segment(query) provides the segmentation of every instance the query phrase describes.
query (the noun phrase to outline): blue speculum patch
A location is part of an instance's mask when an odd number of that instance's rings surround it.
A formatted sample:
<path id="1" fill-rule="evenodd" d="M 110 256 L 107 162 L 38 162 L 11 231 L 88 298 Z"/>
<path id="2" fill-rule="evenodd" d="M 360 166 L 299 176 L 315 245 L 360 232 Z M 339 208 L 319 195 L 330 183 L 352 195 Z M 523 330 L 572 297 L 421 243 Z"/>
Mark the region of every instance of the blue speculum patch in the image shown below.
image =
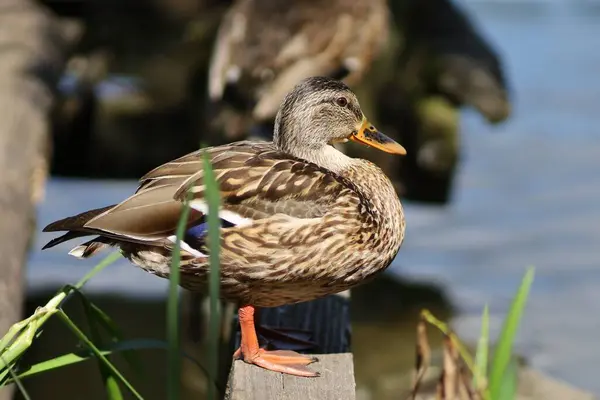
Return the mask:
<path id="1" fill-rule="evenodd" d="M 183 239 L 188 245 L 197 250 L 201 250 L 205 243 L 205 239 L 208 233 L 208 223 L 206 220 L 206 215 L 196 222 L 198 222 L 197 224 L 191 227 L 186 231 Z M 226 220 L 221 218 L 220 221 L 221 227 L 226 228 L 235 226 L 234 224 Z"/>

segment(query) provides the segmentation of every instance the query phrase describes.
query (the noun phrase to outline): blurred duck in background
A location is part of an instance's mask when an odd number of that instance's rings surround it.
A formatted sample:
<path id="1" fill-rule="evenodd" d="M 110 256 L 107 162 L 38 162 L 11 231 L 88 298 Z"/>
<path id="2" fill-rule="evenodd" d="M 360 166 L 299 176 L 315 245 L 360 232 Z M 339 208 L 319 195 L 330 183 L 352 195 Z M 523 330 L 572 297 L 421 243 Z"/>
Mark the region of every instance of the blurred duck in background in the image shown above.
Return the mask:
<path id="1" fill-rule="evenodd" d="M 342 80 L 363 97 L 364 108 L 393 138 L 406 144 L 408 155 L 402 160 L 374 154 L 367 149 L 338 147 L 353 156 L 377 161 L 391 178 L 399 195 L 418 202 L 445 204 L 450 201 L 456 169 L 460 160 L 460 110 L 467 107 L 475 109 L 490 123 L 502 122 L 511 114 L 506 80 L 499 55 L 472 23 L 464 11 L 450 0 L 375 0 L 370 2 L 310 0 L 283 2 L 275 0 L 237 0 L 229 8 L 221 21 L 210 62 L 208 81 L 210 131 L 204 143 L 215 145 L 248 137 L 270 141 L 275 113 L 282 98 L 295 84 L 307 76 L 322 75 Z"/>
<path id="2" fill-rule="evenodd" d="M 460 110 L 471 107 L 490 123 L 500 123 L 510 116 L 511 108 L 507 81 L 500 54 L 456 2 L 451 0 L 379 0 L 356 2 L 352 0 L 211 0 L 175 19 L 165 17 L 173 14 L 168 2 L 158 4 L 145 3 L 145 13 L 136 14 L 145 24 L 132 25 L 114 17 L 115 3 L 97 2 L 83 19 L 89 22 L 88 36 L 78 53 L 88 54 L 91 62 L 99 49 L 110 57 L 110 66 L 104 75 L 69 92 L 66 101 L 60 103 L 69 109 L 55 114 L 61 118 L 54 133 L 53 172 L 65 175 L 112 177 L 135 177 L 152 167 L 197 148 L 199 143 L 217 145 L 246 138 L 271 140 L 274 114 L 284 94 L 305 77 L 317 75 L 341 79 L 360 96 L 363 109 L 392 138 L 406 145 L 407 156 L 402 159 L 378 155 L 362 147 L 335 146 L 352 156 L 376 161 L 392 180 L 399 195 L 408 200 L 443 205 L 451 201 L 454 178 L 461 156 Z M 109 95 L 99 88 L 128 72 L 131 82 L 138 82 L 136 91 L 120 91 L 118 96 Z M 149 47 L 147 34 L 141 25 L 157 27 Z M 178 140 L 171 140 L 174 131 Z M 132 40 L 123 42 L 124 35 Z"/>
<path id="3" fill-rule="evenodd" d="M 215 131 L 208 140 L 210 144 L 238 140 L 248 135 L 267 140 L 271 138 L 273 121 L 279 105 L 286 94 L 301 80 L 310 76 L 326 76 L 342 80 L 351 87 L 360 81 L 384 46 L 388 35 L 390 17 L 386 0 L 357 1 L 353 0 L 313 0 L 293 1 L 267 0 L 237 0 L 226 13 L 221 23 L 214 46 L 214 52 L 210 63 L 208 91 L 215 117 L 211 123 Z"/>

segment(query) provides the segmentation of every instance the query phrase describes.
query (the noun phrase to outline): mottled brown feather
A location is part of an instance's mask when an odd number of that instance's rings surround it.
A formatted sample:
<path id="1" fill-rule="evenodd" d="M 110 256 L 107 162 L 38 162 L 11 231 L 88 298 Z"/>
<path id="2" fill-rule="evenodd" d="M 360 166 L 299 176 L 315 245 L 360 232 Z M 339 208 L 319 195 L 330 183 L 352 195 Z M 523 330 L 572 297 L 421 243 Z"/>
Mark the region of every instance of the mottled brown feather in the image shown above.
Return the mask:
<path id="1" fill-rule="evenodd" d="M 43 232 L 48 232 L 63 231 L 75 229 L 83 227 L 89 220 L 107 211 L 116 206 L 117 205 L 112 205 L 97 209 L 86 211 L 79 214 L 56 221 L 46 226 L 43 230 Z"/>
<path id="2" fill-rule="evenodd" d="M 279 152 L 269 143 L 238 142 L 230 145 L 204 149 L 211 160 L 215 160 L 215 176 L 227 190 L 222 192 L 222 209 L 230 210 L 255 221 L 250 226 L 221 228 L 221 294 L 224 299 L 266 307 L 309 300 L 352 287 L 387 267 L 397 253 L 404 236 L 404 219 L 401 206 L 390 182 L 374 164 L 359 160 L 343 177 L 313 164 Z M 143 177 L 136 193 L 125 201 L 99 214 L 84 225 L 70 224 L 79 231 L 102 236 L 76 248 L 83 257 L 92 255 L 108 244 L 117 245 L 128 259 L 150 273 L 163 277 L 169 276 L 172 243 L 165 238 L 174 232 L 186 187 L 192 188 L 194 199 L 201 199 L 204 191 L 200 152 L 195 152 L 159 167 Z M 182 250 L 182 286 L 193 291 L 204 291 L 209 270 L 207 257 L 197 257 Z M 198 218 L 202 214 L 196 211 L 189 219 Z"/>
<path id="3" fill-rule="evenodd" d="M 55 244 L 78 236 L 93 235 L 99 236 L 75 248 L 71 254 L 83 257 L 93 255 L 107 245 L 116 245 L 125 257 L 148 272 L 163 277 L 169 277 L 174 233 L 184 202 L 190 191 L 192 199 L 188 224 L 194 224 L 203 218 L 205 188 L 202 156 L 204 152 L 211 161 L 221 196 L 220 217 L 237 220 L 237 225 L 220 228 L 220 270 L 221 294 L 224 299 L 261 307 L 269 307 L 309 300 L 347 289 L 366 280 L 387 267 L 396 255 L 404 238 L 405 222 L 402 207 L 391 183 L 378 167 L 368 161 L 348 158 L 326 143 L 350 133 L 360 121 L 350 110 L 338 110 L 334 102 L 322 102 L 339 93 L 348 96 L 351 102 L 358 103 L 344 84 L 316 76 L 304 82 L 283 102 L 275 135 L 275 143 L 241 142 L 200 150 L 158 167 L 142 177 L 135 193 L 117 205 L 80 214 L 49 225 L 46 230 L 67 230 L 67 234 L 51 242 Z M 188 237 L 181 253 L 181 285 L 192 291 L 204 291 L 210 271 L 206 237 Z M 315 161 L 320 165 L 291 155 L 291 153 Z"/>
<path id="4" fill-rule="evenodd" d="M 140 185 L 134 194 L 119 204 L 79 214 L 56 222 L 46 227 L 44 231 L 68 230 L 73 232 L 51 242 L 50 246 L 77 237 L 94 234 L 101 234 L 115 239 L 171 246 L 164 239 L 174 233 L 181 211 L 187 190 L 193 190 L 193 199 L 203 199 L 204 195 L 202 164 L 202 152 L 206 152 L 213 165 L 213 169 L 221 190 L 221 208 L 235 212 L 244 218 L 263 219 L 278 214 L 299 218 L 314 218 L 324 215 L 332 200 L 343 194 L 355 197 L 359 195 L 349 181 L 315 165 L 276 150 L 271 143 L 238 142 L 228 145 L 199 150 L 155 168 L 140 179 Z M 203 213 L 191 209 L 189 225 L 200 219 Z"/>

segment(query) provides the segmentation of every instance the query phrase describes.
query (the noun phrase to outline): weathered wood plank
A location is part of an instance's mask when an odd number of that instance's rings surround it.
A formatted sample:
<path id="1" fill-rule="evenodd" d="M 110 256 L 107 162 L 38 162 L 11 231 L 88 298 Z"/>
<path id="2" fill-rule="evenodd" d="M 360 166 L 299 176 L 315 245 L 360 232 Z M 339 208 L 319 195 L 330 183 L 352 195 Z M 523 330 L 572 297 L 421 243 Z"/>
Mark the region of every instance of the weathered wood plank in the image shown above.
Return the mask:
<path id="1" fill-rule="evenodd" d="M 320 372 L 321 376 L 316 378 L 309 378 L 297 377 L 269 371 L 253 365 L 248 364 L 240 360 L 234 361 L 230 374 L 225 396 L 225 400 L 249 400 L 253 399 L 268 400 L 355 400 L 355 386 L 353 362 L 353 358 L 351 353 L 336 354 L 318 355 L 319 362 L 309 365 L 311 369 Z"/>
<path id="2" fill-rule="evenodd" d="M 265 342 L 261 336 L 261 346 L 270 346 L 276 348 L 294 350 L 301 353 L 324 354 L 350 353 L 351 337 L 350 312 L 350 292 L 344 292 L 308 302 L 274 308 L 259 309 L 257 317 L 260 325 L 275 329 L 280 328 L 305 331 L 307 335 L 300 335 L 302 339 L 312 342 L 313 346 L 303 347 L 303 343 L 279 343 L 270 341 Z M 200 343 L 205 340 L 208 323 L 208 297 L 184 291 L 183 298 L 183 319 L 189 333 L 184 338 L 184 343 L 186 350 L 202 358 L 203 354 Z M 235 308 L 233 304 L 225 303 L 223 308 L 222 345 L 218 380 L 222 386 L 226 384 L 231 367 L 233 351 L 240 346 L 240 330 Z M 191 380 L 184 379 L 186 387 L 198 387 L 198 377 L 194 376 Z"/>

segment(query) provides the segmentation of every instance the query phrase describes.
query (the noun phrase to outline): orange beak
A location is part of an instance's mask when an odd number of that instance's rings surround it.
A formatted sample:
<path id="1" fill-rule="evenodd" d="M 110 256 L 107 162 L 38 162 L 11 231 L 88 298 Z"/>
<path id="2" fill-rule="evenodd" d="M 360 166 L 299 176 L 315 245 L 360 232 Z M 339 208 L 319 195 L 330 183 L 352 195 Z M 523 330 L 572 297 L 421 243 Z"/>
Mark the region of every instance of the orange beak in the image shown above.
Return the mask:
<path id="1" fill-rule="evenodd" d="M 352 133 L 349 137 L 350 140 L 363 144 L 388 153 L 400 155 L 406 155 L 406 151 L 405 148 L 387 136 L 380 132 L 364 117 L 358 131 Z"/>

